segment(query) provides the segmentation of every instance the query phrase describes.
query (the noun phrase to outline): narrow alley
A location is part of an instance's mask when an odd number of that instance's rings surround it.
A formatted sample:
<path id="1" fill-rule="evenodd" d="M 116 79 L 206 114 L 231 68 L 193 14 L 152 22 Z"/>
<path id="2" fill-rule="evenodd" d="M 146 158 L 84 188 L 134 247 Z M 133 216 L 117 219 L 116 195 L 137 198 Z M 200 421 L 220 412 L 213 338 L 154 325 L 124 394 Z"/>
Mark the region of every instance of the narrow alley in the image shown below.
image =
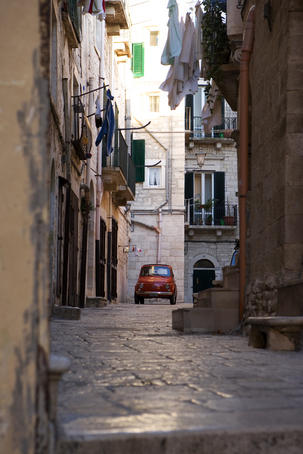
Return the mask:
<path id="1" fill-rule="evenodd" d="M 0 81 L 1 180 L 0 273 L 2 307 L 0 330 L 0 454 L 303 454 L 303 0 L 29 0 L 2 2 L 0 34 L 1 50 Z"/>
<path id="2" fill-rule="evenodd" d="M 301 453 L 303 440 L 302 424 L 303 420 L 303 352 L 274 352 L 248 346 L 247 337 L 236 335 L 182 335 L 171 329 L 171 313 L 173 309 L 169 304 L 153 304 L 140 305 L 129 304 L 113 305 L 102 309 L 88 308 L 83 310 L 80 321 L 52 320 L 52 349 L 54 353 L 63 354 L 71 360 L 71 367 L 61 381 L 59 391 L 58 418 L 60 430 L 59 454 L 88 453 L 134 454 L 146 452 L 150 454 L 213 453 L 257 453 Z"/>

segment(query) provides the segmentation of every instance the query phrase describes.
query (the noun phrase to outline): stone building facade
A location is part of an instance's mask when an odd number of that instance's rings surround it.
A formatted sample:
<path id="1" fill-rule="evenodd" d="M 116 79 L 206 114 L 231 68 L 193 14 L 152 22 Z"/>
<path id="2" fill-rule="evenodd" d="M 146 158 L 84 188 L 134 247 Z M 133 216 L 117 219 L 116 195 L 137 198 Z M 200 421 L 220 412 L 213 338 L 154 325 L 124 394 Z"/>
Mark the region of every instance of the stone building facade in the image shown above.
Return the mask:
<path id="1" fill-rule="evenodd" d="M 84 11 L 77 1 L 52 1 L 51 27 L 50 92 L 52 119 L 50 128 L 51 220 L 50 224 L 51 234 L 50 244 L 51 264 L 50 278 L 51 284 L 51 306 L 69 306 L 84 307 L 91 302 L 105 303 L 109 301 L 124 302 L 127 294 L 127 255 L 122 245 L 128 245 L 129 229 L 129 214 L 125 208 L 127 202 L 135 197 L 135 177 L 129 141 L 123 129 L 127 115 L 125 66 L 130 57 L 129 46 L 129 32 L 130 20 L 126 2 L 106 2 L 107 15 L 93 15 Z M 105 139 L 96 147 L 95 141 L 100 130 L 95 121 L 96 103 L 99 99 L 102 118 L 106 107 L 108 89 L 111 94 L 116 127 L 113 139 L 113 152 L 108 156 Z"/>
<path id="2" fill-rule="evenodd" d="M 131 203 L 131 231 L 128 274 L 129 285 L 128 290 L 128 300 L 133 302 L 134 286 L 139 274 L 141 265 L 148 263 L 161 263 L 173 265 L 178 291 L 178 301 L 183 301 L 184 277 L 184 109 L 183 104 L 173 112 L 169 110 L 166 94 L 158 88 L 165 79 L 168 67 L 160 65 L 161 55 L 167 36 L 167 5 L 160 1 L 150 1 L 143 4 L 134 3 L 130 8 L 133 20 L 132 33 L 132 48 L 144 50 L 143 72 L 137 73 L 133 64 L 133 76 L 130 82 L 132 87 L 132 119 L 134 127 L 140 127 L 152 122 L 145 128 L 133 131 L 133 143 L 142 157 L 145 149 L 145 160 L 142 160 L 141 171 L 136 186 L 136 200 Z M 157 9 L 157 16 L 153 13 Z"/>
<path id="3" fill-rule="evenodd" d="M 229 37 L 233 45 L 241 49 L 243 32 L 247 27 L 248 19 L 252 20 L 252 33 L 253 41 L 249 50 L 249 125 L 248 186 L 246 211 L 247 229 L 244 233 L 246 242 L 246 270 L 245 301 L 246 315 L 278 314 L 283 315 L 302 315 L 301 297 L 303 240 L 302 231 L 302 176 L 303 112 L 302 108 L 303 20 L 303 7 L 301 1 L 273 1 L 265 11 L 262 2 L 243 1 L 242 11 L 236 8 L 236 1 L 229 0 L 227 15 Z M 238 99 L 239 112 L 241 121 L 241 99 L 241 95 Z M 234 62 L 234 69 L 239 71 L 238 63 Z"/>
<path id="4" fill-rule="evenodd" d="M 238 237 L 238 207 L 237 192 L 238 186 L 237 151 L 235 142 L 232 138 L 226 137 L 230 121 L 231 117 L 226 116 L 221 129 L 212 131 L 212 137 L 205 137 L 201 123 L 201 111 L 203 106 L 199 105 L 199 113 L 197 107 L 197 103 L 193 103 L 196 107 L 196 112 L 191 112 L 194 116 L 196 121 L 191 132 L 187 132 L 186 141 L 185 164 L 185 246 L 184 250 L 185 264 L 185 302 L 193 302 L 193 294 L 213 286 L 212 280 L 222 280 L 222 268 L 230 264 L 231 258 L 235 245 L 235 241 Z M 236 116 L 233 112 L 232 120 L 236 126 Z"/>

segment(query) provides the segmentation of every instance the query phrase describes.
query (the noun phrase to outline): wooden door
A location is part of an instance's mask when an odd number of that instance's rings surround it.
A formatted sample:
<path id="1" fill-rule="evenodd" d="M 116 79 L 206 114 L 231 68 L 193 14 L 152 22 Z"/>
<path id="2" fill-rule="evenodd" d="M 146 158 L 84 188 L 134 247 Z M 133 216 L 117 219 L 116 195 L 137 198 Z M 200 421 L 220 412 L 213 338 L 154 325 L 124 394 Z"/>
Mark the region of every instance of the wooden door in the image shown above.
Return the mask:
<path id="1" fill-rule="evenodd" d="M 68 305 L 73 306 L 78 306 L 78 295 L 77 291 L 78 287 L 78 280 L 77 276 L 78 268 L 78 223 L 79 201 L 77 197 L 72 190 L 70 194 L 69 223 L 69 247 L 68 270 Z"/>
<path id="2" fill-rule="evenodd" d="M 197 293 L 198 292 L 212 287 L 212 281 L 215 280 L 215 270 L 194 270 L 193 277 L 193 293 Z"/>
<path id="3" fill-rule="evenodd" d="M 113 218 L 112 223 L 112 244 L 111 265 L 111 299 L 116 299 L 117 297 L 117 276 L 118 254 L 118 225 L 117 223 Z"/>
<path id="4" fill-rule="evenodd" d="M 106 253 L 106 224 L 101 217 L 100 220 L 100 240 L 96 240 L 96 296 L 105 297 L 105 275 Z"/>

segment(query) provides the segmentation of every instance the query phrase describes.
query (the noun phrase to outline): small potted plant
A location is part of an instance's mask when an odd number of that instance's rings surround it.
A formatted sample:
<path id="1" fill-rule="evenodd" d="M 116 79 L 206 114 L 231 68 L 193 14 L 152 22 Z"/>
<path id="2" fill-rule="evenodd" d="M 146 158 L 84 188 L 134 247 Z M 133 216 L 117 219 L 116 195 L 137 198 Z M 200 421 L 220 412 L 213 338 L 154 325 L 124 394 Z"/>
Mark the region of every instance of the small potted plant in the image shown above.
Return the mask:
<path id="1" fill-rule="evenodd" d="M 215 201 L 214 199 L 208 199 L 202 206 L 202 207 L 204 211 L 204 216 L 205 224 L 207 225 L 211 225 L 212 223 L 213 215 L 212 217 L 212 212 Z"/>

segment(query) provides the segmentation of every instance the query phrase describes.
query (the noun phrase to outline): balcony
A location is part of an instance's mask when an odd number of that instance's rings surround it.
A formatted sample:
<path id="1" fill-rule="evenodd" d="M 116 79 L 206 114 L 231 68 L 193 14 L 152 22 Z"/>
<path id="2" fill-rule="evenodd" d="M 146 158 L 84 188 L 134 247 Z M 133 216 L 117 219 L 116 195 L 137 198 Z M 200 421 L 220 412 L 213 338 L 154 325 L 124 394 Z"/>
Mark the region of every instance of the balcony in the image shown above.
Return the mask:
<path id="1" fill-rule="evenodd" d="M 224 120 L 223 124 L 219 126 L 215 126 L 209 135 L 204 132 L 204 128 L 202 124 L 202 116 L 191 116 L 191 108 L 187 107 L 185 109 L 185 129 L 191 132 L 187 135 L 189 140 L 194 140 L 214 138 L 231 138 L 231 131 L 236 130 L 237 128 L 237 116 L 236 112 L 231 111 L 231 115 L 227 116 L 224 116 Z"/>
<path id="2" fill-rule="evenodd" d="M 185 199 L 185 225 L 191 228 L 196 227 L 202 229 L 210 230 L 214 229 L 218 230 L 218 228 L 225 230 L 234 230 L 238 224 L 238 210 L 237 205 L 226 203 L 222 205 L 214 203 L 210 204 L 200 204 L 200 202 L 196 202 L 192 199 Z"/>
<path id="3" fill-rule="evenodd" d="M 130 25 L 130 19 L 127 5 L 127 1 L 123 0 L 110 0 L 106 2 L 106 24 L 107 34 L 110 36 L 120 36 L 120 29 L 129 29 Z"/>
<path id="4" fill-rule="evenodd" d="M 103 182 L 105 190 L 113 192 L 113 201 L 118 206 L 125 206 L 128 201 L 134 200 L 135 196 L 135 167 L 131 157 L 128 152 L 128 148 L 123 136 L 120 131 L 116 131 L 115 138 L 115 144 L 114 149 L 110 156 L 106 156 L 105 152 L 104 143 L 103 144 L 103 160 L 102 164 L 103 168 Z"/>

